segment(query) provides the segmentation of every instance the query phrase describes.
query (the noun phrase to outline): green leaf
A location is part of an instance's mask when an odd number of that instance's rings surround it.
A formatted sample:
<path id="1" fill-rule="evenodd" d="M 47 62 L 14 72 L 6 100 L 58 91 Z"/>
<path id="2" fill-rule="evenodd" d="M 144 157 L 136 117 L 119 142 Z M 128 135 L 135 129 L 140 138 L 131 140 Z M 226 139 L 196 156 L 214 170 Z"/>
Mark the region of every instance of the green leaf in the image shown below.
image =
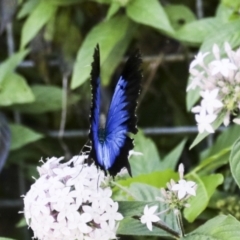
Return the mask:
<path id="1" fill-rule="evenodd" d="M 0 91 L 2 87 L 1 86 L 3 80 L 5 79 L 6 75 L 14 71 L 14 70 L 20 63 L 22 61 L 29 51 L 30 50 L 25 50 L 18 52 L 14 54 L 2 63 L 1 62 L 0 69 Z"/>
<path id="2" fill-rule="evenodd" d="M 122 60 L 125 52 L 127 49 L 132 39 L 135 32 L 136 27 L 134 23 L 130 23 L 132 24 L 129 24 L 125 37 L 122 38 L 114 47 L 106 59 L 103 63 L 101 69 L 101 74 L 102 80 L 101 84 L 104 85 L 108 85 L 114 72 L 116 68 Z"/>
<path id="3" fill-rule="evenodd" d="M 204 224 L 192 232 L 181 238 L 181 240 L 231 240 L 235 240 L 239 239 L 240 233 L 240 223 L 233 216 L 227 215 L 229 216 L 221 215 L 220 215 L 208 221 Z"/>
<path id="4" fill-rule="evenodd" d="M 153 141 L 149 138 L 145 137 L 141 131 L 139 131 L 135 138 L 134 143 L 135 144 L 134 151 L 141 152 L 143 156 L 131 156 L 130 161 L 131 168 L 133 177 L 134 176 L 150 173 L 156 171 L 162 170 L 161 165 L 161 161 L 156 147 Z"/>
<path id="5" fill-rule="evenodd" d="M 231 171 L 234 178 L 239 187 L 240 187 L 240 157 L 239 159 L 240 153 L 240 138 L 238 138 L 234 144 L 232 148 L 231 154 L 230 155 L 230 159 L 229 159 Z"/>
<path id="6" fill-rule="evenodd" d="M 203 159 L 213 155 L 217 154 L 224 149 L 231 148 L 234 143 L 238 138 L 240 135 L 240 129 L 239 125 L 234 125 L 230 126 L 219 135 L 216 140 L 211 147 L 205 150 L 201 155 L 201 159 Z"/>
<path id="7" fill-rule="evenodd" d="M 232 8 L 236 11 L 238 11 L 240 7 L 240 0 L 222 0 L 222 2 L 221 0 L 222 4 L 226 5 L 227 7 Z"/>
<path id="8" fill-rule="evenodd" d="M 86 0 L 49 0 L 49 4 L 50 3 L 54 5 L 61 6 L 68 6 L 74 4 L 78 4 L 83 2 Z"/>
<path id="9" fill-rule="evenodd" d="M 222 184 L 223 180 L 223 176 L 220 174 L 213 174 L 208 176 L 204 176 L 200 177 L 200 176 L 194 173 L 190 173 L 190 180 L 194 180 L 197 184 L 197 188 L 196 197 L 192 197 L 189 201 L 190 207 L 184 209 L 184 215 L 186 219 L 190 222 L 193 222 L 199 215 L 207 206 L 209 201 L 215 190 L 218 185 Z"/>
<path id="10" fill-rule="evenodd" d="M 24 3 L 17 15 L 17 19 L 20 19 L 25 17 L 33 11 L 40 2 L 40 0 L 29 0 L 25 2 Z"/>
<path id="11" fill-rule="evenodd" d="M 148 184 L 136 183 L 132 183 L 130 186 L 129 190 L 135 198 L 136 199 L 139 201 L 156 201 L 156 197 L 160 197 L 161 195 L 160 189 L 149 185 Z"/>
<path id="12" fill-rule="evenodd" d="M 169 182 L 171 178 L 172 179 L 177 180 L 178 178 L 178 174 L 171 170 L 163 170 L 165 171 L 152 172 L 148 174 L 139 175 L 135 177 L 130 178 L 123 180 L 118 181 L 119 184 L 123 186 L 129 186 L 133 183 L 144 183 L 158 188 L 165 187 L 167 182 Z"/>
<path id="13" fill-rule="evenodd" d="M 142 175 L 131 178 L 126 179 L 117 181 L 117 183 L 121 185 L 123 187 L 130 187 L 131 185 L 131 190 L 130 189 L 131 194 L 126 194 L 121 188 L 117 187 L 114 188 L 114 196 L 116 200 L 127 200 L 132 199 L 130 198 L 141 200 L 145 200 L 138 194 L 140 194 L 139 190 L 137 193 L 135 190 L 134 194 L 131 192 L 133 190 L 134 184 L 147 184 L 150 189 L 151 186 L 160 189 L 162 187 L 166 188 L 166 183 L 170 181 L 171 179 L 178 180 L 179 177 L 178 174 L 171 170 L 164 170 L 166 171 L 158 172 L 153 172 L 149 174 Z M 149 198 L 144 199 L 149 201 L 154 199 L 151 198 L 151 193 L 146 193 L 147 191 L 144 192 L 147 194 Z M 159 190 L 157 192 L 159 196 Z"/>
<path id="14" fill-rule="evenodd" d="M 98 2 L 102 4 L 111 4 L 112 2 L 112 0 L 95 0 L 93 1 Z"/>
<path id="15" fill-rule="evenodd" d="M 230 21 L 229 20 L 229 19 L 232 14 L 233 14 L 234 10 L 231 8 L 226 7 L 224 4 L 219 4 L 217 8 L 216 15 L 217 18 L 221 20 L 220 21 L 225 23 Z"/>
<path id="16" fill-rule="evenodd" d="M 153 230 L 149 231 L 146 226 L 141 223 L 136 217 L 137 216 L 141 216 L 143 212 L 144 208 L 146 204 L 150 207 L 150 206 L 157 205 L 158 207 L 158 212 L 163 211 L 165 208 L 164 204 L 162 204 L 159 202 L 142 202 L 138 201 L 136 202 L 132 202 L 128 201 L 130 202 L 119 202 L 119 212 L 123 213 L 124 218 L 120 223 L 119 227 L 117 231 L 117 234 L 124 235 L 147 236 L 159 236 L 166 237 L 166 236 L 170 237 L 171 235 L 163 230 L 153 226 Z M 170 213 L 161 215 L 161 220 L 168 226 L 177 232 L 179 231 L 175 216 L 171 211 Z M 132 216 L 136 216 L 133 219 Z"/>
<path id="17" fill-rule="evenodd" d="M 40 30 L 51 18 L 55 13 L 57 9 L 57 7 L 49 3 L 49 1 L 43 0 L 34 8 L 34 9 L 29 16 L 25 22 L 23 26 L 21 40 L 21 49 L 23 49 L 37 34 Z"/>
<path id="18" fill-rule="evenodd" d="M 240 20 L 235 20 L 230 22 L 224 23 L 222 24 L 218 27 L 210 34 L 208 36 L 204 41 L 200 49 L 201 52 L 205 52 L 212 51 L 212 46 L 213 48 L 214 43 L 218 44 L 219 48 L 223 50 L 224 48 L 224 43 L 227 42 L 230 44 L 233 49 L 239 46 L 240 44 L 240 33 L 239 28 L 240 24 Z M 209 56 L 205 59 L 211 60 Z"/>
<path id="19" fill-rule="evenodd" d="M 163 8 L 160 4 L 158 0 L 153 0 L 149 1 L 143 0 L 134 0 L 130 1 L 126 8 L 128 17 L 132 19 L 134 21 L 138 23 L 147 25 L 148 26 L 153 27 L 167 34 L 172 35 L 174 34 L 174 30 L 171 25 L 167 16 Z"/>
<path id="20" fill-rule="evenodd" d="M 14 104 L 20 104 L 24 103 L 33 102 L 34 100 L 34 96 L 26 81 L 21 75 L 14 73 L 10 73 L 8 74 L 7 74 L 2 82 L 0 92 L 0 106 L 8 106 Z"/>
<path id="21" fill-rule="evenodd" d="M 44 136 L 24 126 L 16 124 L 10 124 L 11 133 L 12 137 L 11 147 L 10 148 L 11 150 L 15 150 L 20 148 L 28 144 L 36 141 L 43 138 Z"/>
<path id="22" fill-rule="evenodd" d="M 155 200 L 151 202 L 141 201 L 118 201 L 119 207 L 118 211 L 122 214 L 124 218 L 127 217 L 140 216 L 143 212 L 143 208 L 144 210 L 145 205 L 152 206 L 161 204 L 161 202 Z M 159 190 L 158 191 L 159 193 Z"/>
<path id="23" fill-rule="evenodd" d="M 231 145 L 230 147 L 226 147 L 222 149 L 218 152 L 214 154 L 209 157 L 208 157 L 202 161 L 201 162 L 193 171 L 193 172 L 204 173 L 210 172 L 223 165 L 228 163 L 229 155 L 229 154 L 231 150 Z"/>
<path id="24" fill-rule="evenodd" d="M 145 224 L 145 227 L 139 220 L 129 217 L 127 217 L 120 221 L 120 224 L 117 230 L 117 234 L 124 235 L 143 236 L 151 236 L 168 237 L 173 236 L 161 229 L 153 226 L 153 230 L 151 231 L 148 230 Z"/>
<path id="25" fill-rule="evenodd" d="M 108 10 L 106 18 L 108 20 L 114 16 L 118 11 L 121 7 L 120 3 L 118 2 L 112 2 Z"/>
<path id="26" fill-rule="evenodd" d="M 217 19 L 215 18 L 206 18 L 192 22 L 186 24 L 176 32 L 175 37 L 182 42 L 198 46 L 213 32 L 218 27 L 223 24 Z"/>
<path id="27" fill-rule="evenodd" d="M 240 135 L 240 128 L 238 125 L 234 125 L 232 126 L 231 126 L 218 136 L 217 140 L 216 140 L 212 146 L 201 153 L 201 157 L 202 161 L 200 163 L 193 171 L 193 172 L 197 172 L 206 173 L 211 171 L 223 165 L 228 163 L 229 158 L 233 143 L 237 140 Z"/>
<path id="28" fill-rule="evenodd" d="M 101 64 L 106 61 L 110 54 L 113 50 L 116 45 L 124 38 L 131 22 L 124 16 L 115 17 L 105 22 L 103 22 L 93 28 L 88 34 L 78 52 L 76 62 L 74 66 L 73 75 L 72 77 L 71 88 L 74 89 L 78 87 L 84 83 L 90 75 L 91 68 L 91 64 L 93 60 L 93 53 L 97 43 L 99 43 L 100 47 L 101 59 Z"/>
<path id="29" fill-rule="evenodd" d="M 211 124 L 214 130 L 216 130 L 222 123 L 226 113 L 226 109 L 225 111 L 222 111 L 218 116 L 216 120 Z M 205 131 L 203 133 L 199 133 L 190 147 L 190 149 L 197 145 L 200 142 L 207 136 L 210 134 L 211 133 L 209 133 Z"/>
<path id="30" fill-rule="evenodd" d="M 167 14 L 171 24 L 175 30 L 179 29 L 180 28 L 184 25 L 195 20 L 196 20 L 196 18 L 194 14 L 187 6 L 180 4 L 168 4 L 164 9 Z"/>
<path id="31" fill-rule="evenodd" d="M 187 92 L 186 101 L 187 105 L 187 109 L 189 112 L 198 100 L 199 100 L 200 96 L 200 89 L 198 88 L 194 89 L 192 89 L 188 91 Z M 190 80 L 189 78 L 188 85 L 189 85 Z"/>
<path id="32" fill-rule="evenodd" d="M 54 86 L 53 86 L 34 85 L 36 86 L 32 86 L 32 91 L 35 97 L 35 101 L 33 103 L 17 105 L 13 106 L 13 109 L 26 113 L 35 114 L 40 114 L 52 111 L 56 111 L 62 109 L 62 89 L 58 87 Z M 68 104 L 70 105 L 76 102 L 80 99 L 80 98 L 81 97 L 74 94 L 70 94 L 68 97 Z"/>
<path id="33" fill-rule="evenodd" d="M 186 141 L 186 139 L 185 139 L 179 143 L 173 150 L 164 157 L 162 164 L 162 169 L 170 169 L 174 170 L 176 167 L 178 161 L 181 155 L 185 145 Z"/>
<path id="34" fill-rule="evenodd" d="M 10 238 L 0 237 L 0 240 L 16 240 L 11 238 Z"/>
<path id="35" fill-rule="evenodd" d="M 19 221 L 15 226 L 17 227 L 15 228 L 19 228 L 27 226 L 26 220 L 25 217 L 22 217 Z M 34 167 L 35 169 L 36 171 L 36 167 Z"/>

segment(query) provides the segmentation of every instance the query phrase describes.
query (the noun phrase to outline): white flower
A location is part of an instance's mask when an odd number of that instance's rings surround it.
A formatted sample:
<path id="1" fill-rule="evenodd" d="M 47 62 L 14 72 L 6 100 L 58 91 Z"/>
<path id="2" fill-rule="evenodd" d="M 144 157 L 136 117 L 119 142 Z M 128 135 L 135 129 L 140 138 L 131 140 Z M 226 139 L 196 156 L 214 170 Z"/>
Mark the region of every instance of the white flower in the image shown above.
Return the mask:
<path id="1" fill-rule="evenodd" d="M 200 72 L 195 69 L 190 69 L 190 71 L 194 77 L 191 78 L 191 81 L 189 85 L 188 86 L 186 91 L 188 91 L 192 89 L 194 89 L 192 90 L 196 89 L 196 87 L 201 87 L 202 83 L 202 79 L 204 78 L 204 72 Z"/>
<path id="2" fill-rule="evenodd" d="M 203 131 L 205 130 L 210 133 L 213 133 L 214 131 L 213 126 L 212 128 L 211 123 L 213 123 L 217 116 L 218 115 L 212 114 L 211 115 L 209 114 L 207 115 L 205 110 L 202 110 L 200 113 L 195 115 L 195 118 L 197 122 L 199 132 L 201 133 L 205 132 Z"/>
<path id="3" fill-rule="evenodd" d="M 69 221 L 75 221 L 79 214 L 77 210 L 78 210 L 78 206 L 76 204 L 72 204 L 65 207 L 65 208 L 60 211 L 59 212 L 57 216 L 57 221 L 61 222 L 63 220 L 67 219 Z"/>
<path id="4" fill-rule="evenodd" d="M 235 70 L 237 69 L 236 65 L 230 62 L 230 60 L 225 58 L 226 59 L 216 60 L 210 63 L 212 67 L 212 75 L 217 75 L 215 74 L 221 73 L 224 77 L 228 77 L 230 69 L 231 70 Z"/>
<path id="5" fill-rule="evenodd" d="M 83 214 L 79 215 L 78 222 L 77 221 L 78 226 L 78 230 L 79 228 L 80 232 L 85 233 L 90 233 L 92 230 L 93 229 L 86 224 L 86 223 L 90 222 L 92 220 L 92 216 L 88 213 L 81 213 Z"/>
<path id="6" fill-rule="evenodd" d="M 203 91 L 200 93 L 203 98 L 203 100 L 201 102 L 202 107 L 210 114 L 213 114 L 214 110 L 218 109 L 222 107 L 223 107 L 223 103 L 219 100 L 217 99 L 219 90 L 218 88 L 213 89 L 215 90 L 209 91 L 210 90 Z"/>
<path id="7" fill-rule="evenodd" d="M 227 53 L 232 51 L 232 49 L 229 43 L 227 42 L 225 42 L 224 45 L 225 52 Z"/>
<path id="8" fill-rule="evenodd" d="M 113 205 L 113 200 L 111 198 L 112 192 L 110 188 L 101 189 L 100 187 L 100 189 L 92 194 L 92 202 L 97 201 L 100 208 L 105 209 L 106 209 L 111 205 Z"/>
<path id="9" fill-rule="evenodd" d="M 100 217 L 102 221 L 103 220 L 106 220 L 104 221 L 108 220 L 109 224 L 110 227 L 114 227 L 115 225 L 115 221 L 119 221 L 123 219 L 123 218 L 122 214 L 121 214 L 117 212 L 118 208 L 118 203 L 116 202 L 111 206 L 109 206 L 109 207 L 104 214 Z"/>
<path id="10" fill-rule="evenodd" d="M 230 112 L 228 111 L 225 116 L 223 122 L 224 126 L 228 126 L 230 122 Z"/>
<path id="11" fill-rule="evenodd" d="M 172 211 L 177 212 L 182 209 L 190 206 L 187 201 L 190 196 L 194 196 L 196 195 L 196 191 L 197 185 L 196 183 L 192 181 L 188 181 L 184 180 L 184 165 L 181 163 L 178 168 L 179 177 L 180 179 L 177 184 L 174 180 L 171 179 L 167 184 L 167 189 L 162 188 L 160 189 L 161 193 L 161 197 L 156 197 L 157 200 L 166 204 L 167 208 L 163 211 L 157 214 L 158 215 L 169 211 L 170 210 L 174 210 Z"/>
<path id="12" fill-rule="evenodd" d="M 195 60 L 192 61 L 190 65 L 190 69 L 196 66 L 197 65 L 201 65 L 201 67 L 204 63 L 203 61 L 205 57 L 210 53 L 208 52 L 204 53 L 204 54 L 201 52 L 200 52 L 195 56 Z"/>
<path id="13" fill-rule="evenodd" d="M 34 233 L 34 237 L 43 240 L 60 240 L 64 239 L 75 240 L 96 240 L 100 239 L 107 240 L 116 238 L 116 231 L 119 221 L 123 219 L 122 215 L 118 211 L 118 203 L 113 201 L 111 197 L 112 191 L 110 187 L 106 187 L 104 173 L 98 169 L 95 165 L 88 165 L 83 163 L 82 158 L 73 157 L 68 163 L 59 163 L 63 158 L 50 158 L 43 166 L 38 168 L 40 175 L 24 198 L 24 212 L 27 223 Z"/>
<path id="14" fill-rule="evenodd" d="M 198 126 L 199 132 L 203 132 L 205 130 L 208 132 L 214 132 L 211 123 L 214 118 L 224 111 L 227 112 L 223 121 L 224 126 L 230 125 L 230 115 L 235 115 L 234 112 L 240 105 L 240 48 L 233 52 L 229 43 L 225 42 L 224 45 L 224 49 L 227 54 L 227 57 L 222 58 L 220 49 L 218 45 L 214 43 L 211 54 L 216 59 L 212 61 L 207 65 L 204 65 L 203 59 L 207 53 L 199 53 L 199 55 L 191 64 L 189 69 L 191 82 L 187 89 L 187 91 L 198 87 L 200 91 L 202 99 L 200 106 L 195 107 L 191 111 L 195 113 L 195 117 L 198 122 Z M 234 120 L 233 123 L 238 123 L 240 120 Z"/>
<path id="15" fill-rule="evenodd" d="M 59 162 L 64 159 L 63 157 L 59 158 L 59 159 L 55 157 L 51 157 L 53 158 L 47 159 L 47 161 L 45 163 L 41 160 L 39 161 L 44 163 L 41 167 L 37 167 L 38 173 L 39 171 L 40 176 L 46 174 L 50 174 L 50 175 L 52 174 L 52 170 L 55 168 L 57 168 L 60 164 Z"/>
<path id="16" fill-rule="evenodd" d="M 83 210 L 85 213 L 89 213 L 92 217 L 95 223 L 100 224 L 101 222 L 101 215 L 103 214 L 104 210 L 101 209 L 98 203 L 99 202 L 94 201 L 91 206 L 86 205 L 82 206 Z"/>
<path id="17" fill-rule="evenodd" d="M 149 208 L 148 209 L 148 205 L 146 205 L 144 209 L 144 215 L 142 215 L 141 220 L 140 218 L 142 224 L 146 224 L 148 229 L 151 231 L 152 231 L 152 223 L 155 222 L 157 222 L 161 219 L 156 215 L 154 214 L 158 207 L 157 206 L 153 206 Z"/>
<path id="18" fill-rule="evenodd" d="M 178 198 L 181 199 L 182 199 L 188 194 L 192 196 L 196 196 L 196 194 L 195 187 L 196 183 L 192 181 L 187 181 L 183 179 L 180 179 L 178 183 L 172 186 L 172 190 L 175 191 L 177 191 L 178 195 Z"/>
<path id="19" fill-rule="evenodd" d="M 198 105 L 198 106 L 193 107 L 191 110 L 193 113 L 200 113 L 202 109 L 202 107 Z"/>
<path id="20" fill-rule="evenodd" d="M 102 231 L 102 233 L 101 238 L 97 238 L 96 240 L 100 239 L 107 240 L 112 239 L 116 239 L 116 228 L 112 228 L 110 225 L 105 222 L 103 222 L 100 224 Z"/>
<path id="21" fill-rule="evenodd" d="M 214 44 L 212 50 L 213 53 L 216 59 L 219 59 L 220 57 L 220 50 L 217 44 Z"/>
<path id="22" fill-rule="evenodd" d="M 183 179 L 184 177 L 184 165 L 181 163 L 180 162 L 178 169 L 180 179 Z"/>
<path id="23" fill-rule="evenodd" d="M 239 125 L 240 125 L 240 118 L 234 118 L 233 121 L 235 123 Z"/>

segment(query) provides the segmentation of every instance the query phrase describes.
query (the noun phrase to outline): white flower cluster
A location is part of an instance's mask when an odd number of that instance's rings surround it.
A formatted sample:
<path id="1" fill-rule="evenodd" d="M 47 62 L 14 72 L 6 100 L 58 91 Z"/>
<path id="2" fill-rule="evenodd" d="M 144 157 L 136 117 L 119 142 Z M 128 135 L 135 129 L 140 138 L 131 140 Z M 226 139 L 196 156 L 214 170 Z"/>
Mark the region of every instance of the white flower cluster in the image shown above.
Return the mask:
<path id="1" fill-rule="evenodd" d="M 32 186 L 28 193 L 24 197 L 24 212 L 27 223 L 32 229 L 34 233 L 34 238 L 45 240 L 103 240 L 116 239 L 116 230 L 118 225 L 118 221 L 122 220 L 123 216 L 118 212 L 118 203 L 113 201 L 111 197 L 113 191 L 108 187 L 104 186 L 105 177 L 103 172 L 97 169 L 95 165 L 91 165 L 83 164 L 85 156 L 76 156 L 66 163 L 59 163 L 63 158 L 59 158 L 52 157 L 38 169 L 40 176 Z"/>
<path id="2" fill-rule="evenodd" d="M 162 202 L 167 204 L 168 207 L 164 210 L 162 212 L 156 213 L 158 206 L 153 206 L 149 208 L 147 204 L 144 209 L 144 213 L 141 217 L 140 220 L 142 224 L 146 224 L 147 228 L 151 231 L 152 231 L 152 223 L 155 223 L 161 220 L 161 219 L 157 216 L 169 211 L 171 209 L 179 211 L 180 210 L 185 207 L 188 207 L 187 200 L 192 196 L 196 196 L 196 190 L 197 186 L 195 182 L 191 181 L 188 181 L 184 180 L 184 168 L 183 164 L 180 164 L 178 169 L 180 180 L 176 184 L 174 180 L 169 181 L 171 182 L 167 184 L 167 191 L 163 188 L 161 189 L 162 197 L 156 197 L 156 199 Z"/>
<path id="3" fill-rule="evenodd" d="M 192 62 L 190 66 L 191 82 L 186 91 L 188 91 L 197 87 L 200 88 L 200 94 L 202 98 L 200 105 L 193 108 L 192 110 L 195 114 L 195 118 L 198 125 L 198 129 L 200 133 L 206 131 L 210 133 L 214 132 L 212 124 L 217 117 L 222 111 L 226 112 L 223 122 L 226 127 L 229 124 L 230 114 L 234 114 L 234 111 L 240 109 L 240 49 L 233 51 L 228 43 L 224 43 L 224 47 L 226 54 L 225 58 L 220 58 L 220 49 L 215 43 L 211 53 L 207 52 L 208 53 L 199 53 Z M 211 61 L 208 65 L 204 63 L 204 59 L 208 54 L 212 54 L 215 60 Z M 233 121 L 238 124 L 240 124 L 240 119 L 236 117 Z"/>
<path id="4" fill-rule="evenodd" d="M 176 209 L 180 210 L 185 207 L 187 207 L 190 205 L 186 203 L 191 196 L 196 196 L 196 192 L 197 184 L 193 181 L 186 181 L 184 178 L 184 167 L 182 163 L 179 166 L 178 170 L 180 179 L 177 183 L 173 180 L 171 179 L 169 183 L 167 183 L 167 191 L 163 188 L 161 189 L 162 197 L 157 197 L 158 200 L 165 203 L 169 206 L 170 209 Z"/>

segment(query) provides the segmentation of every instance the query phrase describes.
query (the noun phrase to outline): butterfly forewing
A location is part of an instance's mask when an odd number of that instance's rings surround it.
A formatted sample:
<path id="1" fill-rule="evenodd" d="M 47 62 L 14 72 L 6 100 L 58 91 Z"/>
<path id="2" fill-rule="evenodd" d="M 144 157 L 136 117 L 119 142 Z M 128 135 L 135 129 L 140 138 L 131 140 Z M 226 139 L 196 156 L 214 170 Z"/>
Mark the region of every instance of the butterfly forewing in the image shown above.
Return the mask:
<path id="1" fill-rule="evenodd" d="M 142 75 L 141 76 L 140 66 L 141 62 L 140 55 L 137 50 L 128 60 L 117 84 L 113 95 L 109 110 L 107 117 L 106 127 L 107 133 L 107 141 L 111 142 L 114 149 L 111 153 L 110 157 L 110 161 L 112 165 L 109 169 L 109 172 L 113 175 L 120 171 L 123 167 L 127 168 L 130 175 L 131 173 L 130 166 L 128 160 L 129 151 L 134 148 L 133 141 L 128 135 L 128 133 L 137 133 L 137 119 L 135 113 L 137 105 L 137 100 L 140 90 L 140 86 Z"/>
<path id="2" fill-rule="evenodd" d="M 91 109 L 90 122 L 91 126 L 90 127 L 89 137 L 91 141 L 91 147 L 90 156 L 98 165 L 100 164 L 95 161 L 98 161 L 99 157 L 97 155 L 99 146 L 98 135 L 99 128 L 100 110 L 100 57 L 99 46 L 97 45 L 95 49 L 93 58 L 94 60 L 92 64 L 91 79 L 91 84 L 92 90 L 91 88 L 92 98 Z"/>

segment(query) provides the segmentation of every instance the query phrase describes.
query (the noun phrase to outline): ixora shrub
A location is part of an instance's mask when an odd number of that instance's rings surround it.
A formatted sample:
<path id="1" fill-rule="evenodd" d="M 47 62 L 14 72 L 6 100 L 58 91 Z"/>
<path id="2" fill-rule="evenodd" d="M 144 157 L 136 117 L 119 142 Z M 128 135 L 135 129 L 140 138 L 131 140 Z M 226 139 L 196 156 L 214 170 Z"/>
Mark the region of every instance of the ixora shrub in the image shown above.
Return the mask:
<path id="1" fill-rule="evenodd" d="M 115 178 L 108 175 L 93 164 L 86 163 L 87 155 L 76 156 L 67 162 L 60 158 L 53 157 L 43 162 L 42 166 L 37 168 L 39 176 L 24 197 L 24 214 L 28 225 L 33 231 L 33 238 L 41 240 L 108 240 L 121 238 L 122 235 L 141 236 L 155 236 L 172 239 L 189 240 L 209 239 L 230 240 L 238 239 L 240 235 L 238 196 L 226 198 L 226 192 L 217 192 L 216 188 L 224 182 L 223 174 L 218 173 L 218 168 L 225 165 L 229 160 L 232 176 L 239 187 L 240 185 L 240 156 L 239 151 L 240 147 L 239 130 L 236 124 L 220 136 L 220 140 L 210 149 L 204 153 L 200 163 L 184 176 L 184 167 L 181 163 L 178 168 L 178 175 L 175 170 L 182 148 L 178 147 L 162 160 L 153 157 L 158 153 L 152 148 L 145 147 L 145 140 L 142 135 L 142 146 L 143 154 L 132 151 L 128 155 L 138 155 L 142 160 L 135 159 L 130 162 L 133 172 L 133 178 L 128 177 L 124 168 Z M 201 97 L 200 104 L 193 108 L 196 118 L 200 135 L 212 133 L 216 128 L 215 121 L 221 117 L 218 123 L 230 124 L 230 116 L 233 116 L 233 121 L 238 124 L 239 120 L 235 109 L 240 109 L 240 71 L 240 50 L 233 51 L 227 42 L 224 46 L 226 57 L 222 57 L 220 48 L 215 44 L 211 53 L 199 53 L 189 68 L 193 78 L 187 90 L 199 88 Z M 188 225 L 200 216 L 209 205 L 210 200 L 213 194 L 216 200 L 215 209 L 212 218 L 191 232 L 185 233 L 185 226 L 189 229 Z M 205 56 L 215 58 L 205 63 Z M 151 152 L 151 158 L 146 151 Z M 182 221 L 183 217 L 189 222 Z"/>
<path id="2" fill-rule="evenodd" d="M 24 196 L 24 213 L 28 226 L 34 231 L 34 238 L 47 240 L 54 239 L 59 240 L 63 239 L 82 240 L 117 239 L 116 235 L 119 223 L 123 220 L 123 216 L 118 210 L 119 206 L 117 202 L 112 199 L 112 191 L 109 186 L 109 182 L 114 182 L 104 175 L 104 172 L 98 169 L 94 164 L 90 165 L 84 163 L 86 156 L 75 156 L 69 162 L 61 163 L 64 158 L 59 158 L 53 157 L 47 160 L 42 166 L 37 168 L 40 176 L 31 187 L 27 194 Z M 163 187 L 159 193 L 159 197 L 156 197 L 156 201 L 160 203 L 164 203 L 166 207 L 163 211 L 156 213 L 159 205 L 148 206 L 143 204 L 138 216 L 133 216 L 135 221 L 143 224 L 147 226 L 146 232 L 153 232 L 153 225 L 159 228 L 162 228 L 171 233 L 171 229 L 161 220 L 161 216 L 173 210 L 179 225 L 180 232 L 172 231 L 175 235 L 183 236 L 181 211 L 184 207 L 188 207 L 187 200 L 192 196 L 196 196 L 196 183 L 192 181 L 187 181 L 183 179 L 184 169 L 182 163 L 179 167 L 179 172 L 180 180 L 176 183 L 172 179 L 167 185 L 167 191 Z"/>
<path id="3" fill-rule="evenodd" d="M 63 159 L 53 157 L 47 160 L 38 170 L 40 176 L 32 186 L 28 193 L 24 197 L 24 212 L 27 223 L 34 233 L 34 238 L 41 239 L 70 239 L 74 240 L 79 239 L 89 239 L 96 240 L 100 239 L 107 240 L 116 238 L 116 230 L 118 223 L 123 217 L 118 211 L 118 203 L 113 201 L 111 197 L 112 191 L 110 187 L 106 186 L 106 178 L 103 172 L 97 169 L 95 165 L 91 165 L 83 164 L 84 156 L 76 156 L 66 163 L 59 163 Z"/>
<path id="4" fill-rule="evenodd" d="M 230 122 L 230 115 L 234 116 L 233 122 L 240 125 L 240 119 L 238 115 L 240 108 L 240 49 L 233 51 L 229 43 L 225 42 L 224 46 L 225 52 L 225 56 L 221 57 L 219 48 L 217 44 L 214 44 L 211 52 L 202 53 L 200 52 L 190 66 L 191 82 L 187 89 L 187 91 L 197 88 L 200 88 L 201 101 L 199 105 L 195 106 L 192 110 L 195 114 L 199 132 L 202 133 L 205 131 L 210 133 L 214 133 L 213 123 L 217 118 L 218 116 L 222 115 L 222 121 L 226 127 Z M 206 63 L 204 61 L 206 56 L 213 58 L 210 62 Z"/>

